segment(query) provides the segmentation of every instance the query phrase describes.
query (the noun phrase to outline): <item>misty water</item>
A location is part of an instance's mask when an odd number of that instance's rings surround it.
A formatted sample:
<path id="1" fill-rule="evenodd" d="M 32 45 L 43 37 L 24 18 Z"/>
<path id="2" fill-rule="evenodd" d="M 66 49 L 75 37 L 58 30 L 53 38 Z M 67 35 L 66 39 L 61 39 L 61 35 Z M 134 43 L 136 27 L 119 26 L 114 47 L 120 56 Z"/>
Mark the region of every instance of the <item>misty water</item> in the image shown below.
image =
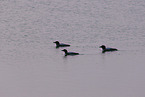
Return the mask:
<path id="1" fill-rule="evenodd" d="M 0 97 L 145 97 L 145 0 L 0 0 Z M 98 47 L 101 45 L 105 45 L 108 47 L 116 48 L 120 51 L 102 53 L 101 49 Z M 60 42 L 70 44 L 70 47 L 60 48 L 55 48 L 55 44 L 53 42 L 57 40 Z M 63 49 L 68 49 L 66 50 L 80 53 L 80 55 L 74 56 L 64 56 L 64 52 L 60 51 Z"/>

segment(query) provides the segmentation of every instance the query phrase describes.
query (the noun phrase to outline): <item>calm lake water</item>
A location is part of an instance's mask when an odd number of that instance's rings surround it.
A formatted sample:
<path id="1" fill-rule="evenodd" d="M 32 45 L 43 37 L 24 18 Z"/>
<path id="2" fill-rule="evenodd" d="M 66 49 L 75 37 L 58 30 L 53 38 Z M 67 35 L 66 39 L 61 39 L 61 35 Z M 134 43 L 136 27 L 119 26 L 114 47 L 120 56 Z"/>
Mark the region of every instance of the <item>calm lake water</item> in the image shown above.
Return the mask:
<path id="1" fill-rule="evenodd" d="M 145 97 L 145 0 L 0 0 L 0 97 Z M 79 52 L 82 55 L 72 56 L 64 56 L 64 52 L 60 51 L 65 48 L 61 48 L 56 49 L 53 42 L 57 40 L 64 43 L 70 44 L 72 46 L 66 48 L 69 51 Z M 114 47 L 120 50 L 116 52 L 101 53 L 99 46 L 104 44 L 108 47 Z"/>

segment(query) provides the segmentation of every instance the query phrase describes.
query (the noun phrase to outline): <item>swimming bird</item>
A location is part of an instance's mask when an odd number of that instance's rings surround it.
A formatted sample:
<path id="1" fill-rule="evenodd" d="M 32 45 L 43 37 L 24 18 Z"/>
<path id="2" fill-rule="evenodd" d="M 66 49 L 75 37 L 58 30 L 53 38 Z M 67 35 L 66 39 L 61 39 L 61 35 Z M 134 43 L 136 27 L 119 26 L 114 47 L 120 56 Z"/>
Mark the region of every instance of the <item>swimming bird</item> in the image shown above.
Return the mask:
<path id="1" fill-rule="evenodd" d="M 70 45 L 69 44 L 59 43 L 59 41 L 54 41 L 56 42 L 52 42 L 56 44 L 56 48 L 63 47 L 69 47 Z"/>
<path id="2" fill-rule="evenodd" d="M 105 47 L 107 46 L 103 45 L 99 47 L 102 48 L 102 53 L 104 53 L 110 51 L 119 51 L 115 48 L 107 48 Z"/>
<path id="3" fill-rule="evenodd" d="M 79 53 L 73 52 L 69 52 L 65 49 L 61 50 L 65 52 L 65 56 L 70 55 L 79 55 Z"/>

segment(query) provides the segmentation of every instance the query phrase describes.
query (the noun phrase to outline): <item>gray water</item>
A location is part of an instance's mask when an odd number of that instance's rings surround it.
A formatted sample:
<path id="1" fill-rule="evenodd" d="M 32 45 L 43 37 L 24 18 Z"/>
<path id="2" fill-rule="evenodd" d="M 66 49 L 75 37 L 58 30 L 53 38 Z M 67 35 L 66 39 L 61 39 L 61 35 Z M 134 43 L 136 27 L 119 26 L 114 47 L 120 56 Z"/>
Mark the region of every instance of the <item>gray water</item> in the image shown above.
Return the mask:
<path id="1" fill-rule="evenodd" d="M 145 97 L 145 0 L 0 0 L 0 97 Z M 72 56 L 64 56 L 64 54 L 61 50 L 65 48 L 61 48 L 56 49 L 53 42 L 57 40 L 71 45 L 71 47 L 67 47 L 66 49 L 70 51 L 78 52 L 82 55 Z M 120 50 L 116 52 L 101 53 L 99 46 L 104 44 L 108 47 L 114 47 Z"/>

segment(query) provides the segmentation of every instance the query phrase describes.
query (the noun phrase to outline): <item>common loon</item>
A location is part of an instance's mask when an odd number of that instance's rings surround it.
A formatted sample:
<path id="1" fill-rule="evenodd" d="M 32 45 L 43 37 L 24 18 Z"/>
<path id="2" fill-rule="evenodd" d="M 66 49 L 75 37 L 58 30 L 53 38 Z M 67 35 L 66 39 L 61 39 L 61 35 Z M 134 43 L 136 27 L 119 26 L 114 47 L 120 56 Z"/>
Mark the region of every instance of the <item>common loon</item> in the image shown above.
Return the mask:
<path id="1" fill-rule="evenodd" d="M 59 43 L 59 41 L 54 41 L 56 42 L 52 42 L 56 44 L 56 48 L 61 47 L 69 47 L 70 45 L 69 44 Z"/>
<path id="2" fill-rule="evenodd" d="M 70 55 L 79 55 L 79 53 L 73 52 L 69 52 L 65 49 L 61 50 L 65 52 L 65 56 Z"/>
<path id="3" fill-rule="evenodd" d="M 102 48 L 102 53 L 104 53 L 110 51 L 119 51 L 115 48 L 107 48 L 105 47 L 107 46 L 103 45 L 99 47 Z"/>

